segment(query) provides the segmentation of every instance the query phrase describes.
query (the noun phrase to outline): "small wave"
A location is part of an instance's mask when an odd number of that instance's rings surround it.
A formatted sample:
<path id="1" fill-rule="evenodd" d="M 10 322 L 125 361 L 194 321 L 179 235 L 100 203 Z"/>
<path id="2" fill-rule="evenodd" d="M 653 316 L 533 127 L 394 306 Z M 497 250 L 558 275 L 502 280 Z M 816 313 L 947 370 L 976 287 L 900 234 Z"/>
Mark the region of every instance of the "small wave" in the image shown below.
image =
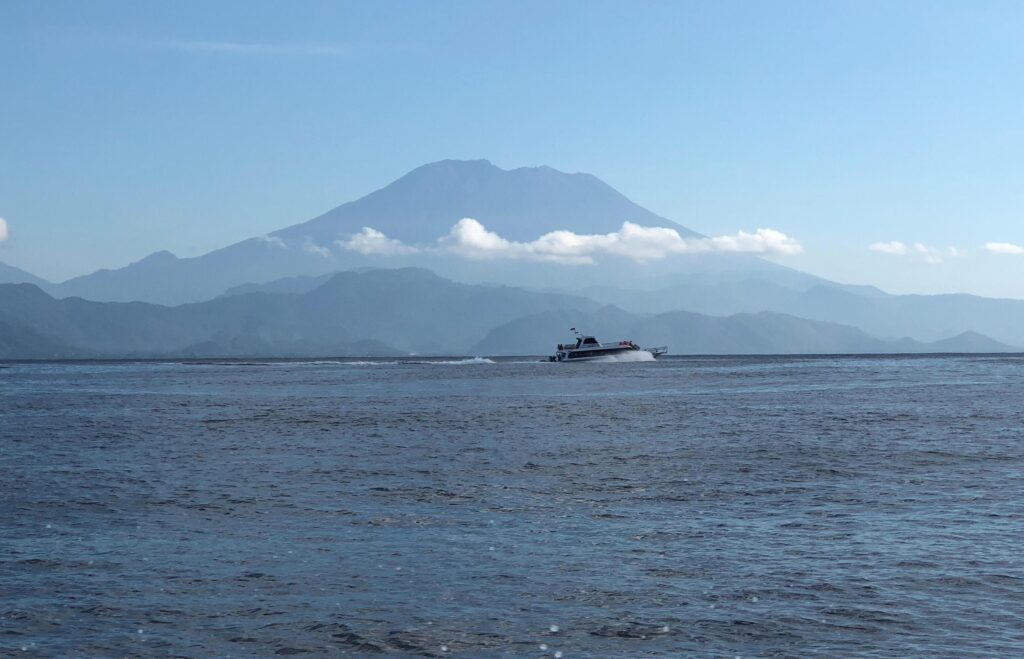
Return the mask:
<path id="1" fill-rule="evenodd" d="M 184 365 L 191 366 L 238 366 L 242 367 L 249 366 L 268 366 L 273 364 L 269 362 L 237 361 L 227 361 L 223 362 L 215 361 L 189 361 L 185 362 L 180 362 Z"/>
<path id="2" fill-rule="evenodd" d="M 257 361 L 207 361 L 179 362 L 187 365 L 206 366 L 278 367 L 283 368 L 331 366 L 348 367 L 363 367 L 409 365 L 460 365 L 493 364 L 498 363 L 488 358 L 480 357 L 473 357 L 461 359 L 431 359 L 409 360 L 305 360 Z"/>
<path id="3" fill-rule="evenodd" d="M 368 366 L 395 365 L 402 362 L 391 360 L 370 361 L 366 360 L 306 360 L 302 361 L 296 360 L 276 360 L 274 361 L 194 361 L 176 362 L 183 365 L 192 366 L 217 366 L 240 367 L 282 367 L 287 368 L 309 366 Z"/>
<path id="4" fill-rule="evenodd" d="M 348 366 L 370 366 L 393 365 L 401 363 L 397 361 L 391 360 L 389 361 L 359 361 L 337 362 L 331 362 L 334 364 Z"/>
<path id="5" fill-rule="evenodd" d="M 345 362 L 330 360 L 311 360 L 309 361 L 281 361 L 267 362 L 263 365 L 277 367 L 291 367 L 314 366 L 330 366 L 341 365 Z"/>
<path id="6" fill-rule="evenodd" d="M 393 360 L 382 360 L 378 361 L 362 360 L 353 360 L 349 361 L 335 360 L 317 360 L 315 361 L 276 362 L 274 365 L 285 366 L 369 366 L 395 365 L 401 363 Z"/>

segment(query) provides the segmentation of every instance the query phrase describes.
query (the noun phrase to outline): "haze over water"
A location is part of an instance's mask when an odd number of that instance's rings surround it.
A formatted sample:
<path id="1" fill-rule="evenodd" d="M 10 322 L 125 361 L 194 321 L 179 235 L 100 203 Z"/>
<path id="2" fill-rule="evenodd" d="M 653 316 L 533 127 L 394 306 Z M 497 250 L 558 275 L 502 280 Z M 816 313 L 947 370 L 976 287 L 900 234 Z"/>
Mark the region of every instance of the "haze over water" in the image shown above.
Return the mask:
<path id="1" fill-rule="evenodd" d="M 772 357 L 664 359 L 654 363 L 558 365 L 517 361 L 9 363 L 0 368 L 0 491 L 0 652 L 31 656 L 315 656 L 391 654 L 397 656 L 700 656 L 1017 656 L 1024 653 L 1024 577 L 1019 550 L 1024 531 L 1023 356 L 944 356 L 940 357 Z"/>

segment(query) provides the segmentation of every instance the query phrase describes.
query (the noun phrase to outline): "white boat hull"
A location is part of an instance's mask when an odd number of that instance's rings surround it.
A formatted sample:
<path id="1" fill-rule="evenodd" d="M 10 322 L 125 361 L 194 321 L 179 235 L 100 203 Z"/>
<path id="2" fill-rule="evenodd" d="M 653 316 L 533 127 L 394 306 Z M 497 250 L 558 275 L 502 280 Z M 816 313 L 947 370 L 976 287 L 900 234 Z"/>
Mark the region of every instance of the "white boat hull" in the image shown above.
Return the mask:
<path id="1" fill-rule="evenodd" d="M 563 351 L 557 352 L 551 361 L 566 362 L 575 362 L 605 360 L 620 355 L 632 353 L 638 350 L 631 347 L 626 347 L 619 349 L 590 349 Z"/>

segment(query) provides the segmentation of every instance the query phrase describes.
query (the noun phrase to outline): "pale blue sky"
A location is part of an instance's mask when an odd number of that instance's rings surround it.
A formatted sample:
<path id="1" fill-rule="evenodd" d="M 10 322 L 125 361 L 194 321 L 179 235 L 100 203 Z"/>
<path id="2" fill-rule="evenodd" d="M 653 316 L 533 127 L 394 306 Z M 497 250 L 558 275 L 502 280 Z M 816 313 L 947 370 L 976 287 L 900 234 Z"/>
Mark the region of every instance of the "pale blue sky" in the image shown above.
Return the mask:
<path id="1" fill-rule="evenodd" d="M 986 252 L 985 242 L 1024 243 L 1024 4 L 1017 2 L 412 2 L 7 2 L 0 3 L 0 215 L 9 224 L 10 238 L 0 246 L 0 260 L 56 280 L 104 267 L 116 267 L 163 248 L 188 257 L 301 221 L 381 186 L 420 164 L 445 158 L 487 158 L 503 167 L 546 164 L 564 171 L 590 171 L 649 209 L 708 235 L 770 227 L 801 240 L 806 252 L 778 261 L 840 281 L 875 284 L 894 292 L 964 291 L 1024 298 L 1024 257 Z M 940 264 L 911 248 L 902 256 L 868 251 L 870 243 L 922 243 L 942 255 Z"/>

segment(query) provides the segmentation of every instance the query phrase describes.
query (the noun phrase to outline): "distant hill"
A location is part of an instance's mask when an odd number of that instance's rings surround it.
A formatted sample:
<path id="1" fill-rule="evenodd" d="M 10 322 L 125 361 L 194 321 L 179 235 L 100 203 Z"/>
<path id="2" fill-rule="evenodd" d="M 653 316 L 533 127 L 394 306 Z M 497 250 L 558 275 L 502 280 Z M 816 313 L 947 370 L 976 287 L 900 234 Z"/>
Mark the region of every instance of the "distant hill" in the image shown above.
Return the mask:
<path id="1" fill-rule="evenodd" d="M 270 282 L 260 284 L 256 283 L 248 283 L 230 288 L 218 297 L 225 297 L 255 293 L 294 293 L 299 294 L 309 292 L 321 286 L 337 273 L 333 272 L 324 275 L 316 276 L 300 276 L 283 278 Z"/>
<path id="2" fill-rule="evenodd" d="M 1020 350 L 973 331 L 967 331 L 953 337 L 925 344 L 928 352 L 965 353 L 990 353 L 1013 352 Z"/>
<path id="3" fill-rule="evenodd" d="M 0 262 L 0 284 L 29 283 L 41 287 L 48 287 L 52 284 L 45 280 L 13 266 Z"/>
<path id="4" fill-rule="evenodd" d="M 589 314 L 558 310 L 521 318 L 496 328 L 471 348 L 470 353 L 480 355 L 523 354 L 531 355 L 551 352 L 554 343 L 569 339 L 567 327 L 580 327 L 606 341 L 631 339 L 643 346 L 667 345 L 672 354 L 871 354 L 937 352 L 1014 352 L 1018 349 L 973 333 L 930 344 L 907 339 L 885 340 L 873 337 L 854 327 L 803 319 L 784 314 L 766 312 L 718 317 L 679 311 L 649 316 L 631 314 L 616 307 L 608 306 Z"/>
<path id="5" fill-rule="evenodd" d="M 531 291 L 513 287 L 456 283 L 419 268 L 340 272 L 306 292 L 243 292 L 204 302 L 170 307 L 145 303 L 100 303 L 77 298 L 55 299 L 32 284 L 0 284 L 0 358 L 103 357 L 174 357 L 375 356 L 399 354 L 543 354 L 564 337 L 569 326 L 582 327 L 606 340 L 631 338 L 645 344 L 668 344 L 673 353 L 847 353 L 913 351 L 999 351 L 1011 348 L 972 332 L 930 346 L 907 339 L 895 342 L 871 337 L 857 328 L 773 313 L 744 314 L 716 317 L 681 311 L 642 316 L 576 296 Z"/>
<path id="6" fill-rule="evenodd" d="M 41 359 L 90 357 L 91 353 L 66 344 L 54 337 L 49 336 L 34 328 L 5 321 L 0 321 L 0 359 Z"/>

